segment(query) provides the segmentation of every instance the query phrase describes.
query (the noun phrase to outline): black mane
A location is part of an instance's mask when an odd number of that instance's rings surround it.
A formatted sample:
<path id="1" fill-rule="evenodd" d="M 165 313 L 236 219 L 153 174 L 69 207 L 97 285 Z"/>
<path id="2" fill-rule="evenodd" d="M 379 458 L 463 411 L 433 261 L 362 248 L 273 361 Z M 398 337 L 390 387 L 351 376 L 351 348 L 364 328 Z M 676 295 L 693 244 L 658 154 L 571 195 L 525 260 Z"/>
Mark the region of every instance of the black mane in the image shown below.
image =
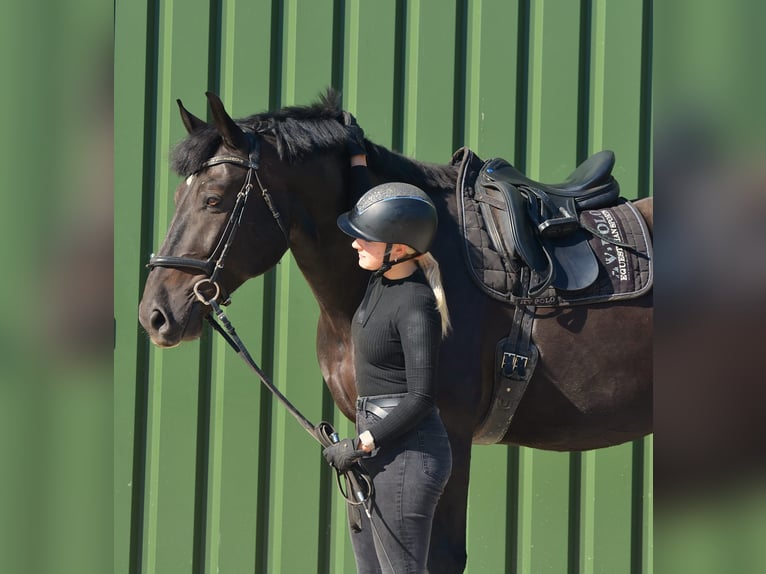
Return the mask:
<path id="1" fill-rule="evenodd" d="M 388 181 L 402 181 L 410 183 L 419 187 L 428 193 L 435 188 L 444 189 L 453 189 L 457 178 L 457 168 L 450 165 L 421 162 L 366 140 L 367 158 L 369 168 L 374 172 L 381 175 Z"/>
<path id="2" fill-rule="evenodd" d="M 294 162 L 309 154 L 345 146 L 346 133 L 341 121 L 340 94 L 329 89 L 316 103 L 306 106 L 289 106 L 276 111 L 258 114 L 235 120 L 238 125 L 245 130 L 263 134 L 270 134 L 275 138 L 276 148 L 280 158 L 289 162 Z M 202 164 L 213 155 L 221 144 L 220 135 L 213 124 L 208 124 L 189 135 L 175 146 L 171 154 L 171 168 L 180 175 L 186 176 L 199 170 Z"/>
<path id="3" fill-rule="evenodd" d="M 242 129 L 274 137 L 279 158 L 292 163 L 314 153 L 336 150 L 345 153 L 347 135 L 342 122 L 342 109 L 340 103 L 340 94 L 329 88 L 315 103 L 305 106 L 292 106 L 235 120 Z M 454 169 L 444 165 L 424 164 L 366 140 L 370 170 L 383 175 L 389 180 L 408 181 L 425 189 L 436 187 L 448 187 L 454 184 Z M 199 170 L 203 163 L 211 157 L 221 145 L 221 138 L 213 124 L 208 124 L 189 135 L 175 146 L 171 155 L 171 167 L 178 174 L 185 177 Z"/>

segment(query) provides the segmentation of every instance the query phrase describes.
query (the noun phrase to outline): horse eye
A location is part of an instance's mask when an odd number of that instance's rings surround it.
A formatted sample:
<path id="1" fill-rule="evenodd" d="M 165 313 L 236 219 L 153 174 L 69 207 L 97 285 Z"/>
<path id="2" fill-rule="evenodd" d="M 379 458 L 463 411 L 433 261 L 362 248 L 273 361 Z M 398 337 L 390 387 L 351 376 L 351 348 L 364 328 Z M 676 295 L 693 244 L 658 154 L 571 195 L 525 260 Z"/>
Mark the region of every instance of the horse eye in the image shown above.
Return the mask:
<path id="1" fill-rule="evenodd" d="M 216 196 L 210 196 L 206 198 L 205 202 L 206 206 L 210 207 L 214 207 L 218 206 L 221 202 L 221 198 Z"/>

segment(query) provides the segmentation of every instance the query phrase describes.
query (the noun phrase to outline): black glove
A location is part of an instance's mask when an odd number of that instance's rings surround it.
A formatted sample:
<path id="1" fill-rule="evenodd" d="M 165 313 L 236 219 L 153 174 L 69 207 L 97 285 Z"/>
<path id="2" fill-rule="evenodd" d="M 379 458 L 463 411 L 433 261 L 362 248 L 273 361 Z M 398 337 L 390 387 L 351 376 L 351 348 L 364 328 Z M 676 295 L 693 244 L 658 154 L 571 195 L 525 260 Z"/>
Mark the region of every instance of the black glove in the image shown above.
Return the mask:
<path id="1" fill-rule="evenodd" d="M 346 111 L 342 111 L 342 122 L 346 129 L 347 133 L 347 150 L 350 156 L 359 155 L 366 155 L 366 152 L 364 140 L 364 131 L 358 124 L 354 116 L 350 113 Z"/>
<path id="2" fill-rule="evenodd" d="M 347 438 L 339 442 L 331 445 L 323 449 L 323 455 L 327 462 L 341 472 L 348 470 L 354 463 L 357 460 L 366 454 L 363 450 L 358 450 L 354 440 Z"/>

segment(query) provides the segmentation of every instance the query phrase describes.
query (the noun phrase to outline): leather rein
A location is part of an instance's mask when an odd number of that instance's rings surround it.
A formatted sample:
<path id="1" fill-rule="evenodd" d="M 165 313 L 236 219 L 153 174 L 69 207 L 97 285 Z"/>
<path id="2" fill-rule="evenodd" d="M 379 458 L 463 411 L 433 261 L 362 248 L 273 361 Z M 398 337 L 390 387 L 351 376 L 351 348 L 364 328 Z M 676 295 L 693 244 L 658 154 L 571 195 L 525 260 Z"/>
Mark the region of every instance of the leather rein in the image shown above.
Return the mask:
<path id="1" fill-rule="evenodd" d="M 244 167 L 247 171 L 244 182 L 236 198 L 234 206 L 216 246 L 209 257 L 205 260 L 188 257 L 152 254 L 146 266 L 150 269 L 161 267 L 191 272 L 201 271 L 208 276 L 194 283 L 193 292 L 199 302 L 210 307 L 218 321 L 209 313 L 205 316 L 208 321 L 254 372 L 265 386 L 287 409 L 305 430 L 325 448 L 338 441 L 339 437 L 330 423 L 323 421 L 315 426 L 279 391 L 253 359 L 221 307 L 230 303 L 230 296 L 224 292 L 219 282 L 219 276 L 224 266 L 224 260 L 233 243 L 237 231 L 241 225 L 243 213 L 255 179 L 265 203 L 283 234 L 289 247 L 289 236 L 283 220 L 268 191 L 263 185 L 258 175 L 260 163 L 260 140 L 252 133 L 246 132 L 250 146 L 247 159 L 234 155 L 215 156 L 204 162 L 194 174 L 212 166 L 228 163 Z M 373 490 L 371 479 L 364 473 L 359 465 L 355 465 L 349 470 L 344 472 L 336 471 L 336 479 L 342 495 L 352 505 L 362 504 L 369 516 L 369 505 Z M 214 286 L 214 295 L 208 298 L 202 293 L 201 287 L 207 284 Z M 223 292 L 223 300 L 219 305 L 218 300 Z"/>

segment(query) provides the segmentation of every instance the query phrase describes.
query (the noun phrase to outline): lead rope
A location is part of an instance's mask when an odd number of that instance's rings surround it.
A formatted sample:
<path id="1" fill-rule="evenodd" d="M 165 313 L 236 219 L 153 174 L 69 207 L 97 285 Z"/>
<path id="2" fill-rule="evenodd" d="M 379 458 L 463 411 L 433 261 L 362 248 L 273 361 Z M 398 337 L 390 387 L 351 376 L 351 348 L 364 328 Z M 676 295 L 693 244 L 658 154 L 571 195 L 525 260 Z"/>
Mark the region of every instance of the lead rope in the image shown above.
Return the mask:
<path id="1" fill-rule="evenodd" d="M 194 285 L 194 294 L 201 303 L 210 306 L 218 321 L 209 314 L 205 317 L 211 325 L 224 339 L 256 374 L 265 387 L 269 390 L 308 433 L 325 448 L 339 441 L 339 436 L 330 423 L 323 421 L 315 426 L 280 392 L 253 359 L 246 347 L 237 334 L 231 322 L 216 300 L 220 291 L 218 282 L 210 282 L 216 289 L 216 293 L 212 299 L 206 299 L 199 290 L 200 284 L 210 280 L 202 280 Z M 371 510 L 374 491 L 372 481 L 357 463 L 352 468 L 343 472 L 336 469 L 336 482 L 343 498 L 353 506 L 361 505 L 367 515 L 373 534 L 376 538 L 392 572 L 396 574 L 393 565 L 373 520 Z"/>
<path id="2" fill-rule="evenodd" d="M 277 389 L 268 377 L 256 363 L 239 337 L 230 321 L 223 310 L 214 298 L 206 299 L 199 290 L 200 285 L 204 280 L 195 285 L 194 290 L 195 295 L 202 303 L 211 307 L 218 321 L 209 314 L 205 317 L 211 325 L 226 341 L 255 373 L 263 384 L 277 399 L 309 434 L 324 447 L 338 442 L 338 435 L 330 423 L 323 421 L 315 426 Z M 343 497 L 352 505 L 365 505 L 373 495 L 373 486 L 371 481 L 358 464 L 347 471 L 341 472 L 336 469 L 338 487 Z M 219 289 L 217 283 L 213 283 L 217 290 Z"/>

